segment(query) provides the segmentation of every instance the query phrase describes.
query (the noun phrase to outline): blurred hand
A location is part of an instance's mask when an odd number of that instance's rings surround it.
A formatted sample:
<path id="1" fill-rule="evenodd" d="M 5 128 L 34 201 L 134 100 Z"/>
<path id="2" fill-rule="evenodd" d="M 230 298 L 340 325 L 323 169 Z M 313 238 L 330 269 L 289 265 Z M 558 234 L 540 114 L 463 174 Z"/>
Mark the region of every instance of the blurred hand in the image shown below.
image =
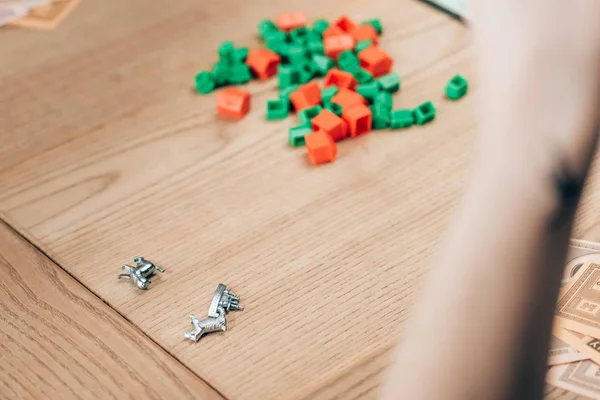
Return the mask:
<path id="1" fill-rule="evenodd" d="M 547 171 L 563 167 L 576 174 L 584 172 L 593 157 L 598 131 L 600 80 L 600 0 L 491 0 L 487 1 L 472 1 L 476 51 L 480 84 L 484 158 L 491 158 L 496 165 L 515 163 Z"/>

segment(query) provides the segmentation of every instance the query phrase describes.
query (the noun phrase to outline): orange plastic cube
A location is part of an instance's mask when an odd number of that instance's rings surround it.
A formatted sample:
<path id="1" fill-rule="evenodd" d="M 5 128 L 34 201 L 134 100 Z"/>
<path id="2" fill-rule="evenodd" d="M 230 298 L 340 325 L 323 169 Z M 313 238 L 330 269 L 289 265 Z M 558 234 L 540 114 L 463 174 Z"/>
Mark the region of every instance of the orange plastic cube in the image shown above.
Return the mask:
<path id="1" fill-rule="evenodd" d="M 343 123 L 343 129 L 346 133 L 345 135 L 347 136 L 348 135 L 348 131 L 349 127 L 347 122 L 346 121 L 342 119 Z"/>
<path id="2" fill-rule="evenodd" d="M 337 153 L 337 148 L 333 139 L 326 133 L 322 131 L 317 131 L 305 136 L 305 142 L 309 158 L 314 165 L 320 164 L 334 161 Z"/>
<path id="3" fill-rule="evenodd" d="M 242 90 L 231 87 L 220 90 L 217 94 L 217 111 L 222 115 L 238 119 L 244 117 L 250 109 L 250 93 Z"/>
<path id="4" fill-rule="evenodd" d="M 393 61 L 386 52 L 375 46 L 371 46 L 363 50 L 358 53 L 358 56 L 361 66 L 368 71 L 375 77 L 377 77 L 386 74 L 390 71 Z"/>
<path id="5" fill-rule="evenodd" d="M 329 70 L 324 79 L 324 87 L 335 85 L 339 88 L 346 88 L 351 90 L 355 90 L 357 86 L 358 82 L 351 73 L 337 69 L 338 68 L 333 68 Z"/>
<path id="6" fill-rule="evenodd" d="M 280 64 L 281 60 L 280 56 L 276 53 L 268 49 L 251 49 L 246 59 L 246 63 L 257 76 L 261 79 L 267 79 L 276 74 L 278 65 Z"/>
<path id="7" fill-rule="evenodd" d="M 300 87 L 289 96 L 290 100 L 294 106 L 295 110 L 298 111 L 313 106 L 321 104 L 321 91 L 319 85 L 315 80 Z"/>
<path id="8" fill-rule="evenodd" d="M 325 53 L 329 58 L 337 59 L 337 56 L 342 52 L 346 50 L 353 50 L 355 45 L 354 38 L 349 34 L 344 33 L 339 35 L 325 37 L 323 42 L 324 46 Z"/>
<path id="9" fill-rule="evenodd" d="M 323 40 L 329 37 L 331 37 L 346 34 L 346 32 L 340 28 L 332 24 L 333 25 L 329 25 L 327 29 L 323 32 L 322 36 Z"/>
<path id="10" fill-rule="evenodd" d="M 284 31 L 290 31 L 307 25 L 307 19 L 304 13 L 300 12 L 295 12 L 291 13 L 287 13 L 281 14 L 276 17 L 276 24 L 278 28 Z"/>
<path id="11" fill-rule="evenodd" d="M 350 136 L 353 137 L 369 132 L 371 130 L 372 122 L 372 112 L 366 105 L 360 104 L 349 107 L 344 108 L 342 112 L 342 116 L 348 124 Z"/>
<path id="12" fill-rule="evenodd" d="M 348 33 L 352 32 L 356 27 L 356 23 L 353 21 L 347 16 L 342 16 L 331 25 L 335 26 Z"/>
<path id="13" fill-rule="evenodd" d="M 342 118 L 339 117 L 335 114 L 326 109 L 325 109 L 311 120 L 312 126 L 315 131 L 321 130 L 326 133 L 335 141 L 339 141 L 347 137 L 347 125 Z"/>
<path id="14" fill-rule="evenodd" d="M 365 24 L 357 27 L 351 31 L 351 35 L 352 35 L 356 42 L 367 40 L 371 40 L 373 44 L 377 44 L 379 36 L 377 32 L 374 27 L 370 24 Z"/>
<path id="15" fill-rule="evenodd" d="M 340 105 L 343 109 L 351 107 L 355 105 L 364 105 L 368 104 L 366 99 L 361 95 L 356 92 L 350 90 L 345 88 L 340 88 L 336 94 L 331 98 L 331 102 Z"/>

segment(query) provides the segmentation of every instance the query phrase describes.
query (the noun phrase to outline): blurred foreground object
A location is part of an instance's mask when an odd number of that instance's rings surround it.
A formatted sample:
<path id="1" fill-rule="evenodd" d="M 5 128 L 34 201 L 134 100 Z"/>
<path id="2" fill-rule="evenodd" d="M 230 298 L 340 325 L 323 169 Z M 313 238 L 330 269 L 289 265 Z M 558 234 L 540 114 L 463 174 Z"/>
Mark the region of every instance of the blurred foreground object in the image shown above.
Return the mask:
<path id="1" fill-rule="evenodd" d="M 24 16 L 9 23 L 9 25 L 42 30 L 51 30 L 57 27 L 75 7 L 78 4 L 79 0 L 53 0 L 46 4 L 30 9 L 27 15 Z"/>
<path id="2" fill-rule="evenodd" d="M 9 23 L 14 21 L 27 15 L 31 9 L 42 6 L 50 0 L 0 0 L 0 26 L 6 25 Z"/>
<path id="3" fill-rule="evenodd" d="M 469 15 L 467 11 L 467 0 L 421 0 L 443 11 L 460 20 L 467 19 Z"/>

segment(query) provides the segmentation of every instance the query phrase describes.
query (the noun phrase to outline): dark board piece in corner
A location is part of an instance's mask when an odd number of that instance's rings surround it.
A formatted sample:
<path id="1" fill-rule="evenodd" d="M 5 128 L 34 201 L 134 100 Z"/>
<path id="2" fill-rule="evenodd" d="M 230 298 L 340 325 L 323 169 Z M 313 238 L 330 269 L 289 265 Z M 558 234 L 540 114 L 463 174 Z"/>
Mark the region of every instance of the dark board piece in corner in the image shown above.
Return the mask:
<path id="1" fill-rule="evenodd" d="M 436 9 L 446 14 L 460 22 L 464 24 L 468 23 L 467 22 L 465 18 L 460 15 L 445 8 L 441 6 L 435 2 L 430 0 L 418 0 L 420 1 L 427 4 Z"/>

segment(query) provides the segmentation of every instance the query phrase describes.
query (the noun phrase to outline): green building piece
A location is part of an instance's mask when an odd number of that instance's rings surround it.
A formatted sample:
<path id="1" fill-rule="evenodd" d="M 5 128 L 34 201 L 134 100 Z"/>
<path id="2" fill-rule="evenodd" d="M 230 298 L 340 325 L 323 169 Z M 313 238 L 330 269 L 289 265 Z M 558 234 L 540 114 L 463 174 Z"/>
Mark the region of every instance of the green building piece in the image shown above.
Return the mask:
<path id="1" fill-rule="evenodd" d="M 395 72 L 391 72 L 378 78 L 377 81 L 381 89 L 382 90 L 391 93 L 399 92 L 401 80 L 399 75 Z"/>
<path id="2" fill-rule="evenodd" d="M 415 121 L 414 120 L 413 110 L 407 109 L 403 109 L 399 110 L 395 110 L 391 112 L 390 117 L 390 128 L 393 129 L 407 128 L 413 125 Z"/>
<path id="3" fill-rule="evenodd" d="M 313 132 L 312 128 L 309 123 L 309 125 L 302 124 L 297 126 L 289 128 L 289 141 L 290 145 L 296 147 L 305 145 L 305 136 Z"/>
<path id="4" fill-rule="evenodd" d="M 373 82 L 373 76 L 369 72 L 362 68 L 358 67 L 354 70 L 353 74 L 354 78 L 358 81 L 359 84 L 364 84 L 368 83 Z"/>
<path id="5" fill-rule="evenodd" d="M 374 98 L 373 103 L 376 104 L 382 104 L 389 108 L 391 110 L 393 106 L 393 98 L 391 93 L 384 91 L 380 91 Z"/>
<path id="6" fill-rule="evenodd" d="M 230 64 L 230 63 L 234 62 L 234 54 L 235 48 L 232 42 L 230 41 L 225 41 L 219 46 L 218 51 L 220 61 L 226 64 Z"/>
<path id="7" fill-rule="evenodd" d="M 297 45 L 304 46 L 306 43 L 308 39 L 309 34 L 309 30 L 305 27 L 301 27 L 295 29 L 290 32 L 290 37 L 292 42 L 296 43 Z"/>
<path id="8" fill-rule="evenodd" d="M 285 42 L 279 44 L 279 46 L 278 50 L 273 50 L 276 52 L 281 56 L 281 60 L 282 64 L 289 64 L 289 60 L 288 56 L 290 51 L 292 48 L 292 44 Z"/>
<path id="9" fill-rule="evenodd" d="M 319 33 L 317 34 L 322 35 L 324 31 L 328 28 L 329 24 L 330 23 L 323 19 L 319 19 L 315 21 L 313 25 L 313 31 Z"/>
<path id="10" fill-rule="evenodd" d="M 313 41 L 321 41 L 322 43 L 322 37 L 320 33 L 316 32 L 313 30 L 309 29 L 306 37 L 306 41 L 307 43 Z"/>
<path id="11" fill-rule="evenodd" d="M 314 76 L 316 71 L 316 67 L 312 60 L 308 60 L 303 63 L 298 69 L 299 75 L 299 79 L 301 84 L 308 83 Z"/>
<path id="12" fill-rule="evenodd" d="M 381 22 L 379 18 L 375 18 L 373 19 L 369 19 L 362 22 L 362 24 L 371 24 L 375 29 L 380 36 L 383 32 L 383 28 Z"/>
<path id="13" fill-rule="evenodd" d="M 334 60 L 326 56 L 318 54 L 313 54 L 312 59 L 313 62 L 316 67 L 316 73 L 321 76 L 327 75 L 327 72 L 335 66 Z"/>
<path id="14" fill-rule="evenodd" d="M 207 94 L 213 91 L 215 87 L 215 82 L 213 78 L 211 73 L 207 71 L 203 71 L 195 76 L 195 86 L 198 92 L 202 94 Z"/>
<path id="15" fill-rule="evenodd" d="M 463 97 L 467 93 L 468 89 L 468 83 L 467 79 L 460 75 L 457 75 L 451 79 L 446 86 L 445 91 L 447 97 L 452 100 L 457 100 Z"/>
<path id="16" fill-rule="evenodd" d="M 339 90 L 340 89 L 336 86 L 334 85 L 323 88 L 321 91 L 321 96 L 322 102 L 325 106 L 326 105 L 330 102 L 332 97 L 336 95 Z"/>
<path id="17" fill-rule="evenodd" d="M 252 75 L 250 69 L 246 64 L 242 63 L 238 63 L 230 66 L 229 71 L 229 82 L 233 84 L 241 84 L 249 82 L 252 78 Z"/>
<path id="18" fill-rule="evenodd" d="M 342 106 L 336 103 L 335 103 L 330 102 L 325 105 L 325 109 L 326 109 L 340 117 L 342 116 Z"/>
<path id="19" fill-rule="evenodd" d="M 320 40 L 309 40 L 306 46 L 309 52 L 313 55 L 317 54 L 322 55 L 324 54 L 324 45 L 322 41 Z"/>
<path id="20" fill-rule="evenodd" d="M 358 85 L 356 91 L 365 98 L 368 102 L 372 103 L 379 92 L 379 87 L 377 82 L 371 81 L 373 82 L 363 83 Z"/>
<path id="21" fill-rule="evenodd" d="M 358 65 L 347 65 L 343 67 L 341 66 L 339 66 L 340 71 L 341 70 L 347 72 L 353 75 L 361 67 Z"/>
<path id="22" fill-rule="evenodd" d="M 264 38 L 266 43 L 266 47 L 271 50 L 280 54 L 280 50 L 283 45 L 286 44 L 286 36 L 284 32 L 278 31 L 271 31 L 273 32 L 268 32 Z"/>
<path id="23" fill-rule="evenodd" d="M 286 57 L 291 64 L 297 64 L 301 63 L 305 61 L 307 57 L 307 52 L 306 48 L 300 45 L 292 44 L 287 48 L 287 52 Z"/>
<path id="24" fill-rule="evenodd" d="M 420 105 L 413 110 L 413 114 L 416 125 L 423 125 L 435 119 L 436 109 L 431 100 Z"/>
<path id="25" fill-rule="evenodd" d="M 317 105 L 318 106 L 314 106 L 300 110 L 298 113 L 298 117 L 301 123 L 304 124 L 310 125 L 312 119 L 318 115 L 319 114 L 320 114 L 323 109 L 321 106 Z"/>
<path id="26" fill-rule="evenodd" d="M 287 118 L 289 110 L 289 106 L 282 100 L 278 99 L 279 100 L 273 100 L 267 101 L 266 106 L 266 120 L 277 120 Z"/>
<path id="27" fill-rule="evenodd" d="M 266 19 L 262 19 L 259 23 L 257 27 L 259 34 L 260 37 L 264 40 L 269 33 L 278 31 L 278 29 L 275 24 L 271 21 Z"/>
<path id="28" fill-rule="evenodd" d="M 243 63 L 245 62 L 249 51 L 247 47 L 242 47 L 238 48 L 235 48 L 233 55 L 234 62 Z"/>
<path id="29" fill-rule="evenodd" d="M 277 29 L 275 30 L 266 32 L 264 37 L 265 41 L 273 40 L 274 39 L 279 40 L 283 42 L 287 42 L 287 37 L 286 33 Z"/>
<path id="30" fill-rule="evenodd" d="M 358 57 L 354 52 L 350 50 L 346 50 L 339 54 L 338 59 L 338 64 L 341 70 L 353 73 L 356 69 L 360 67 L 360 63 Z"/>
<path id="31" fill-rule="evenodd" d="M 288 87 L 280 91 L 279 95 L 279 99 L 285 103 L 288 107 L 288 109 L 291 109 L 292 107 L 291 101 L 290 101 L 289 97 L 292 93 L 298 89 L 299 85 L 295 84 Z"/>
<path id="32" fill-rule="evenodd" d="M 371 106 L 372 118 L 372 129 L 384 129 L 390 127 L 390 115 L 391 113 L 389 108 L 384 105 L 380 104 L 376 104 Z"/>
<path id="33" fill-rule="evenodd" d="M 365 40 L 357 42 L 355 46 L 355 51 L 358 53 L 363 50 L 367 48 L 372 45 L 372 41 L 369 39 L 370 40 Z"/>
<path id="34" fill-rule="evenodd" d="M 284 101 L 280 100 L 269 100 L 266 104 L 266 120 L 278 120 L 286 118 L 289 110 L 287 106 Z"/>
<path id="35" fill-rule="evenodd" d="M 293 85 L 300 83 L 299 74 L 297 70 L 291 66 L 287 65 L 279 65 L 278 70 L 279 89 L 285 89 Z"/>
<path id="36" fill-rule="evenodd" d="M 222 86 L 228 84 L 229 80 L 229 69 L 227 65 L 223 63 L 218 62 L 213 65 L 211 70 L 211 74 L 214 81 L 216 87 Z"/>

